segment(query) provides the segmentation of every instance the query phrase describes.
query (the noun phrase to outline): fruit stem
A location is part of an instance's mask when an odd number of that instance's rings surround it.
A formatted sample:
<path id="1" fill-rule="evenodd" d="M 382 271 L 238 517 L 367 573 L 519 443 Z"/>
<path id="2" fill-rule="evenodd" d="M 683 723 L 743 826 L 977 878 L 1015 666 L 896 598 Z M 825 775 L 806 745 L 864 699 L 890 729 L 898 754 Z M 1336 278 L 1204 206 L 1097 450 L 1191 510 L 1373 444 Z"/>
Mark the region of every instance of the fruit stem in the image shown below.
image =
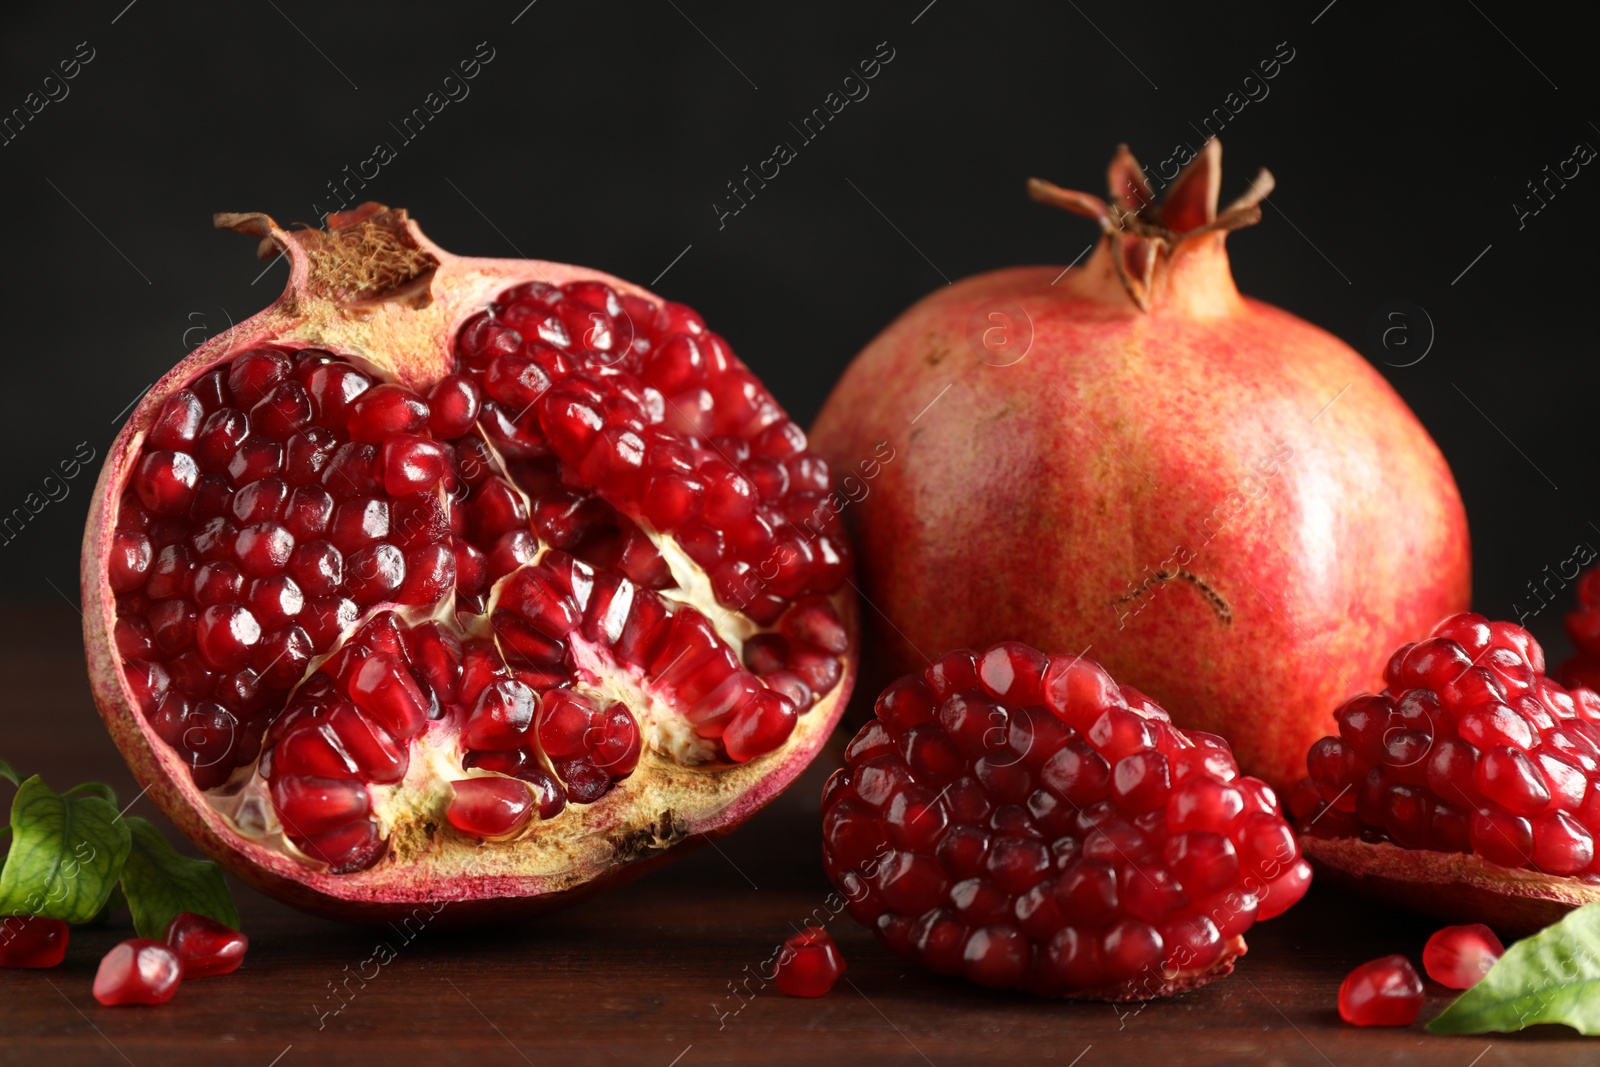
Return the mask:
<path id="1" fill-rule="evenodd" d="M 1221 172 L 1221 144 L 1213 137 L 1172 181 L 1159 204 L 1142 167 L 1125 144 L 1121 145 L 1108 168 L 1109 199 L 1062 188 L 1038 178 L 1029 178 L 1028 189 L 1031 198 L 1098 221 L 1122 287 L 1143 313 L 1151 311 L 1160 285 L 1172 272 L 1172 266 L 1180 254 L 1196 248 L 1221 248 L 1220 235 L 1260 221 L 1260 205 L 1276 185 L 1271 174 L 1263 168 L 1250 184 L 1250 189 L 1218 213 Z M 1218 240 L 1196 241 L 1205 235 L 1218 235 Z"/>

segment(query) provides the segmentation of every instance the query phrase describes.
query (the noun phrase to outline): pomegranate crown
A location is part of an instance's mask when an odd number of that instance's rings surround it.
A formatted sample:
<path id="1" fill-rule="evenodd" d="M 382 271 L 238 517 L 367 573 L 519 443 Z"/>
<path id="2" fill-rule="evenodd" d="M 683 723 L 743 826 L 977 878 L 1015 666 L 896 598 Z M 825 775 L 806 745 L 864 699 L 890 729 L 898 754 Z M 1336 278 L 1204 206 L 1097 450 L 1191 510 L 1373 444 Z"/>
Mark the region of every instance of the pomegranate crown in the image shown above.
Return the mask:
<path id="1" fill-rule="evenodd" d="M 1118 276 L 1129 295 L 1143 311 L 1148 311 L 1154 277 L 1164 269 L 1184 243 L 1206 234 L 1221 233 L 1257 223 L 1261 218 L 1260 202 L 1270 195 L 1276 182 L 1264 167 L 1251 182 L 1249 190 L 1218 213 L 1221 176 L 1221 144 L 1215 137 L 1172 180 L 1159 204 L 1143 169 L 1126 144 L 1120 145 L 1108 168 L 1109 199 L 1062 188 L 1038 178 L 1029 178 L 1028 189 L 1031 198 L 1097 220 L 1108 240 Z"/>

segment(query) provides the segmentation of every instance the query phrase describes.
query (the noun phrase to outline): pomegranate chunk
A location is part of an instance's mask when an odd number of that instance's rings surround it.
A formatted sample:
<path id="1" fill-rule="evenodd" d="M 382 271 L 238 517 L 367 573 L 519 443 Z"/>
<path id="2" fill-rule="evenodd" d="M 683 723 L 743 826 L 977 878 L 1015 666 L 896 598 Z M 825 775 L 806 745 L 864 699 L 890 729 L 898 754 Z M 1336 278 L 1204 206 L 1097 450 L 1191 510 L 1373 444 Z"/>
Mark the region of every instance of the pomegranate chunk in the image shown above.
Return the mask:
<path id="1" fill-rule="evenodd" d="M 1352 697 L 1335 712 L 1340 734 L 1319 740 L 1306 757 L 1314 797 L 1301 814 L 1308 854 L 1355 875 L 1399 872 L 1406 904 L 1447 914 L 1460 913 L 1454 868 L 1465 861 L 1508 902 L 1502 913 L 1493 902 L 1473 904 L 1472 913 L 1516 931 L 1554 921 L 1572 904 L 1600 897 L 1600 864 L 1595 843 L 1600 828 L 1600 730 L 1600 695 L 1584 688 L 1567 689 L 1544 675 L 1544 653 L 1530 633 L 1517 625 L 1463 613 L 1443 620 L 1424 640 L 1399 647 L 1388 661 L 1383 692 Z M 1470 860 L 1420 856 L 1414 861 L 1377 852 L 1381 845 L 1419 852 L 1469 855 Z M 1538 875 L 1497 873 L 1501 866 Z"/>
<path id="2" fill-rule="evenodd" d="M 836 773 L 823 791 L 824 866 L 855 916 L 898 953 L 944 974 L 960 974 L 979 984 L 1090 999 L 1143 999 L 1194 986 L 1229 972 L 1252 923 L 1281 913 L 1304 895 L 1311 875 L 1269 786 L 1241 776 L 1225 741 L 1212 735 L 1175 729 L 1161 708 L 1088 661 L 1048 656 L 1012 641 L 979 654 L 961 651 L 938 658 L 922 676 L 904 676 L 879 696 L 875 716 L 846 747 L 846 768 Z"/>
<path id="3" fill-rule="evenodd" d="M 182 963 L 176 951 L 164 943 L 150 939 L 137 938 L 119 943 L 101 961 L 93 985 L 93 995 L 102 1005 L 111 1006 L 135 1004 L 150 1005 L 165 1003 L 173 998 L 183 975 Z"/>
<path id="4" fill-rule="evenodd" d="M 10 916 L 0 921 L 0 967 L 39 969 L 54 967 L 63 960 L 69 939 L 69 925 L 62 920 L 36 916 Z"/>
<path id="5" fill-rule="evenodd" d="M 177 778 L 158 794 L 180 827 L 204 827 L 236 874 L 315 909 L 403 919 L 418 900 L 446 899 L 500 913 L 543 904 L 622 868 L 641 870 L 695 833 L 732 828 L 792 780 L 822 743 L 848 697 L 857 641 L 851 558 L 827 466 L 759 381 L 694 311 L 578 266 L 454 257 L 426 241 L 404 213 L 368 205 L 328 216 L 328 230 L 283 230 L 262 216 L 219 216 L 224 225 L 267 235 L 294 263 L 289 290 L 271 310 L 200 347 L 134 410 L 94 504 L 84 568 L 97 699 L 142 779 Z"/>
<path id="6" fill-rule="evenodd" d="M 1340 1016 L 1345 1022 L 1359 1026 L 1408 1026 L 1416 1020 L 1423 1004 L 1424 990 L 1420 979 L 1408 958 L 1397 954 L 1371 961 L 1356 968 L 1343 980 L 1338 993 L 1338 1008 Z"/>
<path id="7" fill-rule="evenodd" d="M 1491 929 L 1481 923 L 1444 927 L 1430 937 L 1423 950 L 1424 967 L 1429 977 L 1449 988 L 1466 990 L 1481 980 L 1504 952 L 1504 946 Z"/>
<path id="8" fill-rule="evenodd" d="M 818 927 L 809 928 L 787 939 L 779 955 L 775 971 L 775 980 L 781 991 L 790 997 L 819 997 L 827 994 L 846 969 L 846 963 L 827 931 Z"/>

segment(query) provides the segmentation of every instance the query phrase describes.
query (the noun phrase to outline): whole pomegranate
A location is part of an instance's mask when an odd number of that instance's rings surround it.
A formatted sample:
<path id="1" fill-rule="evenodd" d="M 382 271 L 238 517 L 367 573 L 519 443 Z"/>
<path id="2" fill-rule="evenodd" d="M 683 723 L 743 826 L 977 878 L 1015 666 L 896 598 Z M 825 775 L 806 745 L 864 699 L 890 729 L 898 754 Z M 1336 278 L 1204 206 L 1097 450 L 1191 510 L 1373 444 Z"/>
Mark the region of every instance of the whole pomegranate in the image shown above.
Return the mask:
<path id="1" fill-rule="evenodd" d="M 1400 646 L 1389 660 L 1382 692 L 1356 695 L 1338 706 L 1336 733 L 1310 747 L 1306 762 L 1315 795 L 1297 794 L 1303 850 L 1330 878 L 1426 912 L 1515 934 L 1533 932 L 1560 919 L 1572 908 L 1600 900 L 1600 694 L 1580 686 L 1569 690 L 1546 676 L 1543 650 L 1527 629 L 1464 612 L 1441 621 L 1424 639 Z"/>
<path id="2" fill-rule="evenodd" d="M 887 673 L 920 669 L 937 649 L 1015 639 L 1093 657 L 1170 708 L 1179 724 L 1227 735 L 1244 770 L 1283 788 L 1301 775 L 1306 747 L 1332 726 L 1328 710 L 1378 676 L 1389 648 L 1468 603 L 1470 562 L 1464 511 L 1449 469 L 1429 436 L 1385 380 L 1340 340 L 1276 308 L 1239 296 L 1223 245 L 1228 231 L 1257 221 L 1273 180 L 1263 171 L 1246 194 L 1219 213 L 1220 145 L 1214 140 L 1171 182 L 1161 203 L 1126 146 L 1110 164 L 1110 201 L 1031 181 L 1034 198 L 1097 219 L 1105 235 L 1083 268 L 1019 267 L 972 277 L 933 293 L 908 310 L 863 350 L 830 396 L 813 431 L 813 446 L 838 469 L 864 463 L 883 439 L 895 448 L 892 462 L 870 465 L 843 512 L 854 534 L 869 611 L 868 664 Z"/>
<path id="3" fill-rule="evenodd" d="M 827 500 L 830 473 L 765 388 L 694 311 L 599 272 L 555 263 L 457 258 L 427 241 L 404 213 L 371 204 L 329 217 L 327 230 L 284 231 L 264 215 L 219 215 L 217 224 L 261 237 L 263 255 L 287 254 L 292 278 L 279 302 L 188 355 L 139 404 L 108 454 L 87 524 L 82 567 L 86 641 L 96 701 L 118 744 L 150 796 L 205 850 L 254 886 L 315 912 L 372 920 L 453 903 L 452 919 L 527 911 L 645 870 L 680 843 L 728 832 L 797 776 L 830 732 L 853 684 L 857 641 L 849 550 Z"/>

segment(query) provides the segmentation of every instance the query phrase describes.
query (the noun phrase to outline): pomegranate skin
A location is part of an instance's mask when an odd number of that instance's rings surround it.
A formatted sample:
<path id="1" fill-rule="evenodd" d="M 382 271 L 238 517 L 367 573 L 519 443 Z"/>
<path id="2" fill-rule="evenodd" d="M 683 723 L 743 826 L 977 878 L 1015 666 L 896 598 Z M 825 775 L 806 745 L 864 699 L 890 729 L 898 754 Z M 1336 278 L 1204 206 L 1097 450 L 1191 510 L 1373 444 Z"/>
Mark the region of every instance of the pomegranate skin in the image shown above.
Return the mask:
<path id="1" fill-rule="evenodd" d="M 417 859 L 425 834 L 411 834 L 409 860 L 344 875 L 306 865 L 242 831 L 195 786 L 183 761 L 142 716 L 116 645 L 117 607 L 111 581 L 117 514 L 157 417 L 171 394 L 255 344 L 326 345 L 379 365 L 389 381 L 423 392 L 454 368 L 451 343 L 463 324 L 509 286 L 536 281 L 558 286 L 575 281 L 604 283 L 620 294 L 661 301 L 643 287 L 590 268 L 544 261 L 456 257 L 428 240 L 403 210 L 369 204 L 329 217 L 338 231 L 284 230 L 264 214 L 218 214 L 216 225 L 261 239 L 261 257 L 288 256 L 290 277 L 283 294 L 270 306 L 196 348 L 146 392 L 109 448 L 90 502 L 80 566 L 85 645 L 90 685 L 102 718 L 138 783 L 177 828 L 211 858 L 257 890 L 315 915 L 362 924 L 412 921 L 441 927 L 486 925 L 538 913 L 623 884 L 741 825 L 791 784 L 821 748 L 842 714 L 857 673 L 857 611 L 853 595 L 836 597 L 836 610 L 851 638 L 833 690 L 802 717 L 787 742 L 757 762 L 730 767 L 709 782 L 674 772 L 661 775 L 624 818 L 595 817 L 584 836 L 539 853 L 489 855 L 474 845 L 447 845 Z"/>
<path id="2" fill-rule="evenodd" d="M 1179 230 L 1175 246 L 1150 250 L 1155 270 L 1140 281 L 1117 224 L 1102 216 L 1108 234 L 1082 268 L 1018 267 L 972 277 L 937 291 L 908 309 L 862 351 L 831 394 L 812 432 L 814 446 L 838 471 L 859 470 L 863 485 L 842 509 L 858 550 L 866 611 L 865 662 L 885 676 L 921 669 L 936 650 L 1013 640 L 1085 653 L 1171 710 L 1178 725 L 1222 734 L 1231 741 L 1242 769 L 1284 790 L 1304 773 L 1304 752 L 1333 725 L 1330 712 L 1346 695 L 1374 685 L 1393 647 L 1469 603 L 1470 554 L 1464 509 L 1449 468 L 1424 428 L 1383 377 L 1342 341 L 1280 309 L 1238 295 L 1223 247 L 1228 218 L 1197 235 L 1194 225 L 1215 221 L 1220 147 L 1214 140 L 1144 218 Z M 1113 183 L 1145 180 L 1125 147 L 1112 167 Z M 1138 199 L 1116 201 L 1131 237 L 1139 232 Z M 1237 226 L 1260 217 L 1248 196 L 1226 213 Z M 893 450 L 890 461 L 866 465 L 886 442 Z M 862 679 L 870 693 L 884 681 L 875 672 Z"/>

